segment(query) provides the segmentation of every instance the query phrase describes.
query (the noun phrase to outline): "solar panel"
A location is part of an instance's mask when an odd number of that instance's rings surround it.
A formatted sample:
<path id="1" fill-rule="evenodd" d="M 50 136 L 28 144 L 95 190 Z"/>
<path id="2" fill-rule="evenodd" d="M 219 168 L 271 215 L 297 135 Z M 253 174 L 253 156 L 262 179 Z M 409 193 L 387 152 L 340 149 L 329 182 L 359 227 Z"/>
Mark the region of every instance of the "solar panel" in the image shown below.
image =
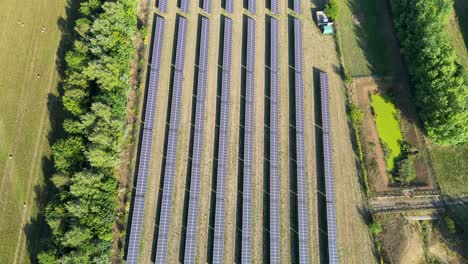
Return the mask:
<path id="1" fill-rule="evenodd" d="M 302 46 L 302 28 L 301 21 L 294 17 L 294 43 L 295 65 L 295 86 L 296 118 L 296 148 L 297 152 L 296 159 L 297 183 L 298 234 L 299 246 L 299 263 L 309 263 L 308 240 L 308 226 L 307 205 L 306 172 L 304 138 L 304 99 L 303 80 L 302 65 L 303 61 Z"/>
<path id="2" fill-rule="evenodd" d="M 162 12 L 166 13 L 167 11 L 167 0 L 159 0 L 158 5 L 159 10 Z"/>
<path id="3" fill-rule="evenodd" d="M 230 92 L 231 70 L 232 44 L 232 21 L 229 17 L 224 17 L 225 21 L 224 27 L 223 58 L 221 80 L 221 101 L 219 137 L 217 176 L 216 198 L 215 211 L 215 222 L 213 248 L 213 263 L 223 263 L 224 247 L 224 229 L 225 207 L 226 178 L 227 168 L 229 118 L 229 104 Z"/>
<path id="4" fill-rule="evenodd" d="M 189 9 L 190 1 L 188 0 L 181 0 L 181 7 L 180 5 L 181 10 L 185 13 L 189 13 Z"/>
<path id="5" fill-rule="evenodd" d="M 144 214 L 145 198 L 151 153 L 152 143 L 152 132 L 154 121 L 154 115 L 156 107 L 156 102 L 159 84 L 159 67 L 161 62 L 161 58 L 165 25 L 165 19 L 156 15 L 155 28 L 155 32 L 153 38 L 153 50 L 151 58 L 151 68 L 149 72 L 149 78 L 147 90 L 146 106 L 144 112 L 145 122 L 143 126 L 143 132 L 141 144 L 135 191 L 135 197 L 131 219 L 131 223 L 127 255 L 127 263 L 133 264 L 138 263 L 142 226 Z"/>
<path id="6" fill-rule="evenodd" d="M 245 113 L 244 136 L 243 173 L 243 194 L 242 217 L 242 234 L 241 257 L 242 263 L 251 263 L 251 236 L 252 214 L 252 177 L 253 155 L 253 141 L 254 119 L 254 81 L 255 77 L 254 73 L 255 63 L 255 44 L 256 24 L 254 19 L 250 17 L 247 17 L 247 31 L 246 78 Z"/>
<path id="7" fill-rule="evenodd" d="M 166 160 L 164 174 L 163 192 L 162 197 L 157 244 L 155 263 L 166 263 L 167 247 L 170 225 L 174 179 L 178 139 L 178 132 L 180 116 L 180 109 L 182 89 L 183 79 L 183 73 L 185 58 L 186 35 L 187 27 L 187 19 L 184 17 L 179 17 L 178 26 L 176 57 L 174 71 L 174 80 L 172 90 L 172 100 L 170 112 L 170 120 L 168 136 L 168 141 L 166 153 Z"/>
<path id="8" fill-rule="evenodd" d="M 204 140 L 205 99 L 207 79 L 207 67 L 209 43 L 210 21 L 206 17 L 202 17 L 201 23 L 199 61 L 198 74 L 197 91 L 195 117 L 195 124 L 193 144 L 193 150 L 191 170 L 189 201 L 185 247 L 184 263 L 195 263 L 196 247 L 196 237 L 197 233 L 199 200 L 201 169 L 203 144 Z"/>
<path id="9" fill-rule="evenodd" d="M 203 0 L 203 10 L 208 13 L 211 13 L 212 8 L 211 5 L 211 0 Z"/>
<path id="10" fill-rule="evenodd" d="M 302 6 L 301 8 L 302 3 L 302 0 L 294 0 L 293 4 L 293 8 L 294 12 L 295 12 L 299 14 L 302 12 Z"/>
<path id="11" fill-rule="evenodd" d="M 325 72 L 320 72 L 321 103 L 323 138 L 324 163 L 325 185 L 327 220 L 328 247 L 329 263 L 339 263 L 338 252 L 338 247 L 336 231 L 336 216 L 334 181 L 332 155 L 332 141 L 330 131 L 330 123 L 329 94 L 328 77 Z"/>
<path id="12" fill-rule="evenodd" d="M 271 12 L 274 14 L 279 14 L 279 9 L 278 0 L 271 0 Z"/>
<path id="13" fill-rule="evenodd" d="M 225 7 L 226 11 L 230 13 L 231 15 L 233 12 L 233 6 L 234 0 L 226 0 L 225 5 Z"/>
<path id="14" fill-rule="evenodd" d="M 280 263 L 280 231 L 279 200 L 280 190 L 279 181 L 279 139 L 278 135 L 279 131 L 279 111 L 278 107 L 279 95 L 279 74 L 278 70 L 279 38 L 278 22 L 275 18 L 271 18 L 271 46 L 270 50 L 271 54 L 270 59 L 270 92 L 270 157 L 270 210 L 270 263 Z"/>
<path id="15" fill-rule="evenodd" d="M 256 12 L 256 0 L 248 0 L 248 8 L 249 12 L 251 12 L 253 14 L 257 13 Z"/>

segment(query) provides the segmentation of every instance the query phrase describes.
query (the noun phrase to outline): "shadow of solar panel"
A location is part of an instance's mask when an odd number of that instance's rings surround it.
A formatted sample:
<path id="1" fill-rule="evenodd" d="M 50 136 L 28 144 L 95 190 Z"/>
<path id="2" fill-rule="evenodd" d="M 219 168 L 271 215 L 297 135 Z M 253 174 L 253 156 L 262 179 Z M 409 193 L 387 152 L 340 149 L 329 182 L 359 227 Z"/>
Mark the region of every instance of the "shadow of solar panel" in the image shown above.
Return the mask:
<path id="1" fill-rule="evenodd" d="M 168 145 L 166 153 L 166 164 L 164 174 L 163 192 L 161 206 L 157 243 L 155 262 L 158 263 L 166 263 L 167 249 L 167 245 L 170 226 L 173 187 L 178 140 L 178 133 L 180 114 L 180 109 L 182 89 L 183 79 L 183 71 L 185 59 L 186 34 L 187 30 L 187 19 L 183 17 L 179 17 L 178 24 L 178 28 L 176 54 L 176 60 L 175 65 L 171 107 L 170 112 L 170 119 L 168 141 Z"/>
<path id="2" fill-rule="evenodd" d="M 147 186 L 147 179 L 149 170 L 149 166 L 151 154 L 152 140 L 152 130 L 154 122 L 154 114 L 156 106 L 156 101 L 158 92 L 159 72 L 160 67 L 165 24 L 165 19 L 156 15 L 155 30 L 153 37 L 153 50 L 151 60 L 151 65 L 147 90 L 146 106 L 144 112 L 145 122 L 143 126 L 143 132 L 141 140 L 141 144 L 135 191 L 135 196 L 131 218 L 131 224 L 130 231 L 127 254 L 127 263 L 133 264 L 138 263 L 142 225 L 144 214 L 145 197 Z"/>
<path id="3" fill-rule="evenodd" d="M 227 167 L 228 136 L 229 124 L 229 109 L 230 87 L 231 76 L 230 74 L 231 68 L 232 46 L 232 19 L 225 17 L 224 27 L 223 68 L 221 76 L 222 80 L 221 85 L 221 98 L 220 117 L 219 140 L 218 159 L 216 197 L 215 214 L 215 219 L 213 249 L 213 263 L 223 263 L 224 247 L 224 228 L 225 206 L 226 179 Z M 226 5 L 228 6 L 228 1 Z"/>
<path id="4" fill-rule="evenodd" d="M 199 198 L 201 169 L 202 155 L 204 136 L 205 101 L 207 70 L 207 65 L 209 44 L 210 22 L 207 18 L 202 17 L 201 24 L 200 46 L 199 65 L 197 89 L 195 123 L 195 127 L 193 145 L 193 149 L 189 201 L 185 247 L 184 263 L 195 263 L 196 247 L 196 238 L 198 222 Z"/>

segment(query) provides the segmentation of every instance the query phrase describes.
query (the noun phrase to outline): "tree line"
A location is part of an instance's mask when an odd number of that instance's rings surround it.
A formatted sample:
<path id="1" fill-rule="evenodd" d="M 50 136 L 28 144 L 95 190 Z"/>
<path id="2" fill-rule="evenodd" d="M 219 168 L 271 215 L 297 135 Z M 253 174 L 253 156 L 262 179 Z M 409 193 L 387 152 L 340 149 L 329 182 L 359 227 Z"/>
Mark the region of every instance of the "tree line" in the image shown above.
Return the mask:
<path id="1" fill-rule="evenodd" d="M 464 68 L 458 61 L 453 49 L 450 45 L 446 31 L 449 16 L 453 11 L 453 1 L 449 0 L 392 0 L 397 35 L 400 41 L 402 53 L 408 67 L 418 109 L 428 135 L 434 141 L 443 145 L 450 145 L 468 141 L 468 89 L 464 79 Z"/>
<path id="2" fill-rule="evenodd" d="M 81 2 L 77 18 L 74 22 L 73 46 L 65 55 L 65 77 L 63 81 L 63 94 L 61 98 L 65 110 L 69 113 L 62 125 L 67 135 L 55 143 L 52 148 L 56 174 L 51 178 L 54 185 L 54 193 L 48 202 L 46 208 L 46 220 L 52 235 L 43 244 L 44 248 L 38 255 L 38 262 L 43 263 L 110 263 L 113 243 L 113 225 L 116 219 L 117 179 L 120 152 L 126 130 L 125 119 L 127 94 L 130 88 L 129 79 L 130 64 L 135 54 L 134 40 L 137 29 L 136 4 L 134 0 L 90 0 Z"/>

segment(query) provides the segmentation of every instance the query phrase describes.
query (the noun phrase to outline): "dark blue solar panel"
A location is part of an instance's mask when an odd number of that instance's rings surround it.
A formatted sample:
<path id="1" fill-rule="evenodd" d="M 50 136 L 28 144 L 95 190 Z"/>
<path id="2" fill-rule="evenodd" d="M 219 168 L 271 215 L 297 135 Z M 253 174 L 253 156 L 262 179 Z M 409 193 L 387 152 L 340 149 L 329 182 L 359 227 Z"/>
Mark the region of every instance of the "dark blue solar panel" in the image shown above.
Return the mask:
<path id="1" fill-rule="evenodd" d="M 232 19 L 225 17 L 223 49 L 223 63 L 221 89 L 221 101 L 219 137 L 218 159 L 217 176 L 216 198 L 215 211 L 215 222 L 213 248 L 213 263 L 223 263 L 224 249 L 224 232 L 225 204 L 226 182 L 228 155 L 228 142 L 229 120 L 229 104 L 230 92 L 231 70 L 232 44 Z"/>
<path id="2" fill-rule="evenodd" d="M 295 90 L 296 112 L 296 145 L 297 153 L 296 157 L 297 181 L 298 230 L 299 244 L 299 263 L 309 263 L 308 240 L 307 192 L 305 155 L 304 128 L 304 97 L 303 78 L 302 65 L 303 61 L 302 44 L 302 28 L 301 21 L 294 17 L 294 43 L 295 65 Z"/>
<path id="3" fill-rule="evenodd" d="M 256 0 L 248 0 L 248 8 L 249 12 L 251 12 L 253 14 L 257 13 L 256 12 Z"/>
<path id="4" fill-rule="evenodd" d="M 324 163 L 325 185 L 327 216 L 327 224 L 329 263 L 339 263 L 337 238 L 336 231 L 336 215 L 334 181 L 332 155 L 332 141 L 330 131 L 330 119 L 328 75 L 324 72 L 320 72 L 321 102 L 322 117 L 323 139 Z"/>
<path id="5" fill-rule="evenodd" d="M 294 0 L 293 4 L 293 8 L 294 12 L 298 13 L 299 15 L 302 11 L 302 0 Z"/>
<path id="6" fill-rule="evenodd" d="M 203 10 L 208 13 L 211 13 L 212 9 L 211 4 L 211 0 L 203 0 Z"/>
<path id="7" fill-rule="evenodd" d="M 193 145 L 190 188 L 186 238 L 185 248 L 184 263 L 195 263 L 196 249 L 196 240 L 198 220 L 198 212 L 200 185 L 201 170 L 204 136 L 205 101 L 207 78 L 207 66 L 209 46 L 210 20 L 202 16 L 201 26 L 200 47 L 198 74 L 197 91 L 195 117 L 195 127 Z"/>
<path id="8" fill-rule="evenodd" d="M 252 214 L 252 178 L 253 156 L 253 141 L 254 119 L 254 83 L 255 77 L 254 73 L 255 63 L 255 41 L 256 27 L 255 20 L 249 16 L 247 19 L 247 48 L 246 75 L 245 115 L 244 136 L 243 179 L 243 196 L 242 219 L 242 234 L 241 257 L 241 263 L 251 263 L 251 236 Z"/>
<path id="9" fill-rule="evenodd" d="M 186 35 L 187 27 L 187 19 L 179 16 L 176 54 L 176 58 L 174 74 L 174 79 L 172 93 L 172 100 L 170 114 L 170 119 L 167 148 L 166 153 L 166 160 L 164 174 L 163 190 L 159 223 L 158 237 L 155 263 L 165 263 L 167 255 L 167 245 L 170 227 L 173 189 L 176 158 L 178 141 L 178 132 L 180 116 L 180 108 L 182 91 L 183 77 L 183 73 L 185 58 Z"/>
<path id="10" fill-rule="evenodd" d="M 162 12 L 166 13 L 167 11 L 167 0 L 159 0 L 158 5 L 159 10 Z"/>
<path id="11" fill-rule="evenodd" d="M 270 171 L 270 263 L 280 263 L 280 230 L 279 199 L 280 194 L 279 177 L 279 110 L 278 106 L 279 96 L 279 66 L 278 62 L 279 50 L 279 35 L 278 22 L 275 18 L 271 18 L 271 51 L 270 74 L 270 92 L 271 90 L 270 99 Z"/>
<path id="12" fill-rule="evenodd" d="M 274 14 L 279 14 L 279 9 L 278 0 L 271 0 L 271 12 Z"/>
<path id="13" fill-rule="evenodd" d="M 233 8 L 234 0 L 226 0 L 226 5 L 225 7 L 226 11 L 232 14 L 233 12 Z"/>
<path id="14" fill-rule="evenodd" d="M 181 0 L 181 7 L 180 7 L 183 12 L 188 13 L 189 13 L 189 10 L 190 0 Z"/>
<path id="15" fill-rule="evenodd" d="M 145 198 L 151 153 L 152 143 L 152 130 L 154 122 L 154 114 L 156 107 L 156 101 L 158 92 L 159 80 L 159 74 L 164 35 L 165 21 L 162 17 L 156 16 L 155 27 L 155 32 L 153 38 L 153 52 L 151 58 L 151 68 L 149 74 L 149 80 L 147 90 L 146 106 L 144 111 L 145 121 L 143 128 L 143 133 L 141 141 L 140 155 L 137 174 L 137 179 L 133 209 L 131 217 L 131 223 L 126 263 L 134 264 L 138 262 L 142 226 L 144 214 Z"/>

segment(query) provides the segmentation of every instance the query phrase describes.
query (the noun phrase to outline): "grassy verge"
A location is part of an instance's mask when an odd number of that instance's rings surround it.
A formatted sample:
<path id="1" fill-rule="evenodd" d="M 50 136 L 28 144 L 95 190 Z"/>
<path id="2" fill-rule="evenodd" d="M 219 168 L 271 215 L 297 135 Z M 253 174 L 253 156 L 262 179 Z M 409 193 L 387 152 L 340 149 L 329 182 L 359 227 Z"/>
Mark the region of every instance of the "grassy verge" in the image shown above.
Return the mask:
<path id="1" fill-rule="evenodd" d="M 383 144 L 384 149 L 387 168 L 388 171 L 392 171 L 395 165 L 395 161 L 400 157 L 401 153 L 401 143 L 403 142 L 403 138 L 398 118 L 398 112 L 395 106 L 388 97 L 381 95 L 377 94 L 373 94 L 371 97 L 372 106 L 379 136 Z"/>
<path id="2" fill-rule="evenodd" d="M 361 76 L 375 74 L 385 74 L 392 71 L 393 67 L 390 55 L 390 49 L 388 45 L 388 34 L 392 34 L 392 30 L 384 21 L 385 17 L 381 14 L 388 11 L 382 5 L 384 1 L 380 0 L 375 1 L 371 0 L 338 0 L 339 24 L 336 28 L 340 35 L 341 44 L 343 51 L 343 60 L 348 74 L 352 76 Z"/>
<path id="3" fill-rule="evenodd" d="M 461 145 L 449 147 L 433 146 L 430 149 L 434 170 L 439 181 L 443 193 L 451 195 L 455 195 L 468 194 L 468 163 L 465 161 L 468 156 L 468 143 L 466 143 Z"/>

